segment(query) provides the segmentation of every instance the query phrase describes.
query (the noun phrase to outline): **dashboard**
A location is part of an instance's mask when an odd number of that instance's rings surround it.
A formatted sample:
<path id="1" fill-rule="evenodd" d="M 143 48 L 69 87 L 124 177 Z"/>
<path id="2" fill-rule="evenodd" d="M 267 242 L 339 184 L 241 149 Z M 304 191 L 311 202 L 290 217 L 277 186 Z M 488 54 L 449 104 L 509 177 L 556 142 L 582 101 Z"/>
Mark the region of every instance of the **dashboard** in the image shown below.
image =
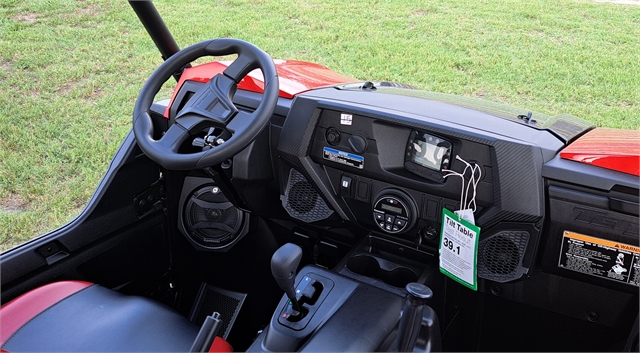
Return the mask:
<path id="1" fill-rule="evenodd" d="M 493 280 L 509 281 L 526 273 L 538 241 L 545 212 L 542 171 L 543 164 L 552 158 L 564 144 L 555 134 L 480 111 L 446 102 L 413 96 L 411 89 L 390 87 L 373 91 L 345 87 L 320 89 L 296 96 L 279 134 L 277 149 L 282 204 L 290 216 L 304 222 L 320 224 L 334 216 L 353 223 L 374 233 L 379 233 L 436 248 L 442 223 L 442 209 L 459 210 L 461 204 L 468 206 L 473 195 L 475 224 L 481 227 L 485 244 L 492 238 L 509 237 L 518 248 L 518 256 L 505 268 L 479 264 L 479 271 Z M 468 165 L 477 169 L 475 189 L 468 193 L 470 173 L 466 172 L 464 184 L 459 174 L 465 173 Z"/>
<path id="2" fill-rule="evenodd" d="M 440 102 L 379 92 L 349 91 L 328 88 L 297 97 L 282 129 L 277 148 L 279 157 L 307 178 L 327 202 L 342 218 L 352 220 L 378 231 L 405 233 L 415 230 L 416 226 L 437 225 L 441 208 L 458 209 L 460 202 L 462 184 L 460 178 L 444 178 L 446 170 L 462 172 L 466 165 L 455 156 L 479 166 L 482 172 L 476 191 L 477 221 L 480 226 L 491 226 L 504 221 L 534 221 L 543 216 L 541 167 L 547 156 L 553 155 L 563 145 L 557 138 L 545 131 L 536 130 L 472 110 Z M 389 211 L 407 218 L 408 225 L 398 230 L 380 229 L 372 212 L 389 203 L 384 199 L 388 193 L 398 200 L 403 210 L 394 209 Z M 394 100 L 394 104 L 385 104 L 384 99 Z M 417 152 L 424 146 L 424 153 Z"/>

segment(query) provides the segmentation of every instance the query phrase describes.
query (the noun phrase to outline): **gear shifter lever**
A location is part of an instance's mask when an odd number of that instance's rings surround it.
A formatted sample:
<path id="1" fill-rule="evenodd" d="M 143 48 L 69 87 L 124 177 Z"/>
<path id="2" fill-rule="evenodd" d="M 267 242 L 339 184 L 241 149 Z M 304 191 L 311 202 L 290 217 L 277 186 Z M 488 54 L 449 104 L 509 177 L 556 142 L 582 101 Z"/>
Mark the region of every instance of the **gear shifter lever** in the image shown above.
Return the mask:
<path id="1" fill-rule="evenodd" d="M 430 288 L 422 284 L 416 283 L 410 283 L 405 286 L 408 293 L 403 309 L 402 316 L 399 323 L 397 345 L 396 352 L 409 352 L 413 351 L 421 326 L 424 306 L 427 299 L 431 298 L 433 294 Z"/>
<path id="2" fill-rule="evenodd" d="M 279 286 L 284 291 L 291 302 L 294 310 L 301 314 L 301 309 L 296 298 L 295 287 L 295 280 L 297 268 L 302 258 L 302 249 L 298 246 L 288 242 L 281 247 L 272 255 L 271 262 L 271 272 Z"/>

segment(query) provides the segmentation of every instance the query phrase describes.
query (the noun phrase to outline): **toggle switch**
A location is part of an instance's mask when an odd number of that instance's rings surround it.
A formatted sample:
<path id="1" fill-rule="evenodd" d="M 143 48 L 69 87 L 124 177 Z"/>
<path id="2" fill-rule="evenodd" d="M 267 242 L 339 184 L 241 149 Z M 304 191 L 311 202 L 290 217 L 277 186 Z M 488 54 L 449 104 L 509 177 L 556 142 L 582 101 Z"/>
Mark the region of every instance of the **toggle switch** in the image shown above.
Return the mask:
<path id="1" fill-rule="evenodd" d="M 344 175 L 341 178 L 340 186 L 340 190 L 341 196 L 346 197 L 351 197 L 352 178 L 348 176 Z"/>

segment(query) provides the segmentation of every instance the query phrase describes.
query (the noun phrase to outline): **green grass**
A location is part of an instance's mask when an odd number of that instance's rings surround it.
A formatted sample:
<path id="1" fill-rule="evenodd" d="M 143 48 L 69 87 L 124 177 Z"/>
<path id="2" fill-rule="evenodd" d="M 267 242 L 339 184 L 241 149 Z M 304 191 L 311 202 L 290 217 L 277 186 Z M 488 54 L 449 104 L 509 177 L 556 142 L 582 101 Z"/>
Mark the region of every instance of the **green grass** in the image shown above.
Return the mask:
<path id="1" fill-rule="evenodd" d="M 640 130 L 640 7 L 572 0 L 557 1 L 523 0 L 463 1 L 439 0 L 427 1 L 259 0 L 199 1 L 156 1 L 156 5 L 181 47 L 213 37 L 236 37 L 253 42 L 275 57 L 314 61 L 361 80 L 389 80 L 411 84 L 427 90 L 485 98 L 549 114 L 570 113 L 602 126 Z M 130 130 L 130 116 L 139 88 L 162 59 L 126 1 L 94 0 L 81 1 L 61 0 L 0 0 L 0 250 L 7 249 L 70 221 L 84 207 L 123 137 Z"/>

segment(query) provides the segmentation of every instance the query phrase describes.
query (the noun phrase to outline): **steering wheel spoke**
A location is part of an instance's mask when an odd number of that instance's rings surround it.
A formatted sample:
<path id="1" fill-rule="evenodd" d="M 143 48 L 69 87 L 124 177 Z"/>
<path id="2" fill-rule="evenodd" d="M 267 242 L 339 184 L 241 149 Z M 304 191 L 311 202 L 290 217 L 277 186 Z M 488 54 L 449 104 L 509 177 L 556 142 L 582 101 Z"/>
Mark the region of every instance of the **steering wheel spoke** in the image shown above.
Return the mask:
<path id="1" fill-rule="evenodd" d="M 228 131 L 233 135 L 241 135 L 250 127 L 254 120 L 253 114 L 248 112 L 240 111 L 229 123 L 226 127 L 227 131 Z"/>
<path id="2" fill-rule="evenodd" d="M 256 64 L 255 58 L 250 58 L 248 53 L 242 53 L 223 71 L 224 75 L 232 79 L 238 84 L 245 76 L 258 67 Z"/>
<path id="3" fill-rule="evenodd" d="M 177 124 L 173 124 L 166 132 L 156 143 L 160 149 L 176 153 L 178 153 L 179 148 L 190 135 L 188 130 Z"/>
<path id="4" fill-rule="evenodd" d="M 196 113 L 193 114 L 184 115 L 179 119 L 177 119 L 175 125 L 179 125 L 191 135 L 195 135 L 199 133 L 212 125 L 216 127 L 224 127 L 218 124 L 207 117 Z"/>

